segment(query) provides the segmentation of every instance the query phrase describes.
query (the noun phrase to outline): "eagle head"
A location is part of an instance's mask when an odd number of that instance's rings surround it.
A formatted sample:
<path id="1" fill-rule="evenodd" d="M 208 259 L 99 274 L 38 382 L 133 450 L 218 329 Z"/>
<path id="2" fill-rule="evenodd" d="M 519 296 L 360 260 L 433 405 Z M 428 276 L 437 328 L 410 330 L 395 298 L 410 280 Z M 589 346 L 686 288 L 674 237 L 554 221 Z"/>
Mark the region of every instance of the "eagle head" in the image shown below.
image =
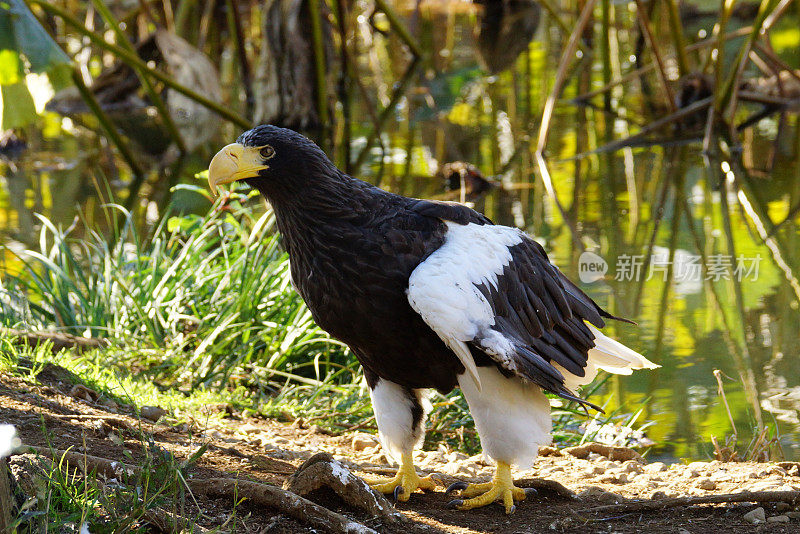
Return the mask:
<path id="1" fill-rule="evenodd" d="M 311 182 L 323 180 L 327 177 L 336 177 L 339 173 L 333 164 L 316 144 L 304 136 L 292 130 L 269 125 L 260 125 L 240 135 L 236 142 L 223 147 L 213 158 L 209 166 L 208 181 L 212 193 L 217 196 L 219 185 L 241 180 L 260 191 L 268 197 L 277 192 L 284 191 L 298 192 Z"/>

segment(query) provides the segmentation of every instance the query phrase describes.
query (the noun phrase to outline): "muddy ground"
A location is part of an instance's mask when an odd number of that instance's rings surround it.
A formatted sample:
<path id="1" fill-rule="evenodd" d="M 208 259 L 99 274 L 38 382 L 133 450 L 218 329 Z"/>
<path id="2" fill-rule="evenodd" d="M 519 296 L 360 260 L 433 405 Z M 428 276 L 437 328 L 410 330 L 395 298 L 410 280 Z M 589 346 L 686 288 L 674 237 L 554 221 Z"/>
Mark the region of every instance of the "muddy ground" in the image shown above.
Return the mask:
<path id="1" fill-rule="evenodd" d="M 614 460 L 594 451 L 582 458 L 554 450 L 545 450 L 533 470 L 515 475 L 519 478 L 554 480 L 572 491 L 542 488 L 537 495 L 520 504 L 513 516 L 506 516 L 500 504 L 466 512 L 447 509 L 444 487 L 433 493 L 415 493 L 408 502 L 396 506 L 411 522 L 401 526 L 372 525 L 364 512 L 350 508 L 331 491 L 312 492 L 309 498 L 350 518 L 386 532 L 485 532 L 508 533 L 547 532 L 691 533 L 748 532 L 800 533 L 800 507 L 783 503 L 761 504 L 743 503 L 672 507 L 649 511 L 614 510 L 596 511 L 595 507 L 644 499 L 668 502 L 669 497 L 714 495 L 747 491 L 800 491 L 800 466 L 791 463 L 773 464 L 701 462 L 671 466 L 634 460 Z M 36 383 L 26 382 L 14 376 L 0 374 L 0 423 L 14 423 L 24 445 L 72 450 L 115 461 L 133 463 L 142 457 L 143 438 L 183 460 L 205 443 L 208 447 L 187 475 L 193 479 L 208 477 L 231 477 L 280 486 L 304 460 L 323 450 L 330 453 L 356 474 L 387 474 L 392 471 L 374 438 L 368 434 L 330 435 L 312 424 L 259 419 L 244 420 L 233 413 L 222 419 L 210 417 L 183 424 L 171 424 L 169 414 L 156 423 L 136 415 L 132 406 L 119 406 L 73 384 L 67 372 L 49 364 Z M 234 495 L 217 498 L 197 497 L 197 507 L 190 498 L 183 514 L 207 529 L 225 525 L 222 531 L 248 532 L 318 532 L 306 524 L 265 507 L 246 502 L 236 505 L 236 522 L 230 521 Z M 443 449 L 418 453 L 417 464 L 420 471 L 441 473 L 444 485 L 457 480 L 484 481 L 491 477 L 492 469 L 480 456 L 472 457 Z M 228 410 L 226 406 L 208 406 L 209 413 Z M 764 521 L 757 521 L 762 507 Z"/>

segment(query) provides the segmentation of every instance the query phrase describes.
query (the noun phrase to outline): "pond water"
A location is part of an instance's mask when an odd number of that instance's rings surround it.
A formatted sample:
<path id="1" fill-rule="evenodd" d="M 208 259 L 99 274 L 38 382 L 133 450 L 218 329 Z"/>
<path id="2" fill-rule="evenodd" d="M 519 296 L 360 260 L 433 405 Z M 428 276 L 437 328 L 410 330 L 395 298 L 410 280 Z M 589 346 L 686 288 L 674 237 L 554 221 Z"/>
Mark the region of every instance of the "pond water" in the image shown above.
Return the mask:
<path id="1" fill-rule="evenodd" d="M 659 131 L 658 142 L 635 142 L 614 150 L 596 150 L 669 113 L 662 99 L 646 96 L 637 80 L 618 87 L 608 99 L 616 114 L 602 112 L 603 97 L 594 98 L 591 106 L 578 106 L 567 100 L 603 85 L 603 77 L 630 70 L 636 50 L 633 35 L 621 29 L 609 37 L 611 60 L 606 70 L 600 53 L 575 60 L 552 118 L 542 164 L 535 157 L 542 111 L 555 79 L 562 50 L 556 23 L 545 12 L 530 44 L 522 30 L 498 46 L 478 40 L 475 29 L 481 23 L 475 8 L 458 2 L 450 10 L 429 1 L 415 14 L 410 8 L 401 15 L 432 59 L 430 64 L 413 67 L 402 84 L 409 59 L 397 37 L 376 35 L 359 44 L 358 67 L 368 98 L 353 88 L 350 134 L 340 126 L 334 131 L 331 152 L 342 167 L 347 157 L 355 175 L 407 196 L 468 200 L 498 223 L 520 226 L 542 241 L 555 263 L 610 312 L 637 322 L 637 326 L 615 323 L 609 328 L 616 337 L 663 367 L 657 370 L 608 380 L 594 399 L 623 414 L 642 410 L 636 424 L 649 423 L 645 433 L 657 444 L 653 452 L 660 458 L 707 458 L 713 454 L 712 435 L 722 447 L 736 428 L 739 450 L 743 452 L 765 424 L 770 428 L 762 442 L 778 437 L 773 453 L 800 459 L 800 235 L 795 208 L 800 204 L 800 125 L 795 114 L 770 114 L 740 132 L 741 151 L 732 140 L 713 138 L 710 151 L 702 152 L 702 119 Z M 84 130 L 59 131 L 59 119 L 48 113 L 38 134 L 29 136 L 30 149 L 6 175 L 0 199 L 0 229 L 10 247 L 36 242 L 37 212 L 67 226 L 80 208 L 89 214 L 106 198 L 124 199 L 127 176 L 105 161 L 112 153 Z M 441 163 L 467 161 L 498 185 L 476 198 L 446 189 L 436 171 Z M 236 130 L 227 125 L 217 141 L 188 160 L 179 180 L 192 183 L 212 152 L 235 136 Z M 158 218 L 159 206 L 165 206 L 163 185 L 142 189 L 151 198 L 142 211 L 143 224 Z M 799 58 L 792 39 L 780 33 L 775 52 L 796 68 Z M 503 63 L 516 38 L 523 39 L 522 52 L 507 69 L 491 75 L 485 66 Z M 197 195 L 184 192 L 174 198 L 179 209 L 202 211 L 209 205 Z M 692 20 L 685 31 L 710 33 L 713 20 Z M 544 185 L 543 171 L 552 179 L 552 192 Z M 742 109 L 741 121 L 760 108 Z M 380 112 L 393 101 L 398 104 L 383 117 Z M 353 26 L 364 29 L 366 22 L 360 19 Z"/>

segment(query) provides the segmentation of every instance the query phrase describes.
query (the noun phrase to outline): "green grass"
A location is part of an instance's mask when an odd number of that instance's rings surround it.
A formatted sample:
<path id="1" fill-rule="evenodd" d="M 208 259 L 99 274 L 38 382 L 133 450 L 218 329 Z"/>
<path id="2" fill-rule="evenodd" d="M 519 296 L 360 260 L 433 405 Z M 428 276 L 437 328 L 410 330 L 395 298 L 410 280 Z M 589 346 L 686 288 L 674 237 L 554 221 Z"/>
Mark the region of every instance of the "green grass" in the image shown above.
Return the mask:
<path id="1" fill-rule="evenodd" d="M 42 420 L 41 431 L 53 451 L 52 460 L 45 455 L 39 456 L 30 465 L 30 473 L 36 480 L 36 493 L 26 495 L 26 502 L 17 512 L 10 530 L 14 533 L 62 532 L 79 531 L 84 524 L 94 533 L 143 532 L 144 518 L 155 512 L 192 517 L 183 480 L 186 472 L 205 450 L 202 446 L 186 460 L 180 460 L 154 442 L 144 431 L 138 434 L 139 452 L 136 459 L 126 449 L 124 458 L 114 459 L 136 467 L 136 473 L 121 472 L 115 483 L 100 483 L 94 472 L 84 472 L 68 465 L 55 451 L 61 438 L 52 435 Z M 49 342 L 31 348 L 14 344 L 12 338 L 0 334 L 0 374 L 12 375 L 32 384 L 38 383 L 36 376 L 50 363 L 61 366 L 73 373 L 74 380 L 119 403 L 135 407 L 147 403 L 171 407 L 170 418 L 177 422 L 183 418 L 206 416 L 200 409 L 206 404 L 230 399 L 229 395 L 197 390 L 186 396 L 175 390 L 162 391 L 156 384 L 127 375 L 105 365 L 100 349 L 79 355 L 65 351 L 54 355 Z"/>
<path id="2" fill-rule="evenodd" d="M 22 274 L 5 279 L 0 290 L 0 324 L 26 329 L 53 328 L 73 334 L 108 338 L 118 345 L 145 349 L 135 359 L 161 380 L 198 386 L 222 386 L 236 382 L 269 389 L 271 380 L 276 376 L 318 380 L 352 362 L 345 348 L 314 325 L 310 313 L 290 285 L 287 259 L 279 244 L 271 211 L 253 217 L 248 197 L 235 195 L 223 205 L 218 203 L 206 216 L 165 217 L 149 237 L 141 236 L 128 213 L 116 205 L 107 209 L 121 213 L 122 223 L 109 240 L 93 228 L 81 228 L 83 235 L 73 238 L 76 228 L 65 231 L 43 218 L 38 250 L 28 250 L 18 256 L 24 267 Z M 109 220 L 115 220 L 117 214 L 109 213 Z"/>

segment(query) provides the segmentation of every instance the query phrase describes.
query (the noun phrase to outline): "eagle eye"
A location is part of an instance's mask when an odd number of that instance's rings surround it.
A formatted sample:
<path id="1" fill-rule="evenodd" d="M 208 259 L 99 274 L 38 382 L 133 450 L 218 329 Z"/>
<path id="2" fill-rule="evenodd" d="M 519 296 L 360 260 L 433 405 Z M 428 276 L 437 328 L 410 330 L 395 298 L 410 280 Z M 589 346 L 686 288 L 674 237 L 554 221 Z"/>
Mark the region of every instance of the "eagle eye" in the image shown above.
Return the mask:
<path id="1" fill-rule="evenodd" d="M 274 148 L 269 145 L 266 145 L 261 148 L 260 149 L 260 155 L 266 160 L 271 158 L 275 155 L 275 151 Z"/>

